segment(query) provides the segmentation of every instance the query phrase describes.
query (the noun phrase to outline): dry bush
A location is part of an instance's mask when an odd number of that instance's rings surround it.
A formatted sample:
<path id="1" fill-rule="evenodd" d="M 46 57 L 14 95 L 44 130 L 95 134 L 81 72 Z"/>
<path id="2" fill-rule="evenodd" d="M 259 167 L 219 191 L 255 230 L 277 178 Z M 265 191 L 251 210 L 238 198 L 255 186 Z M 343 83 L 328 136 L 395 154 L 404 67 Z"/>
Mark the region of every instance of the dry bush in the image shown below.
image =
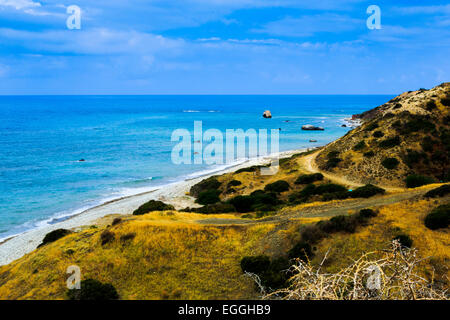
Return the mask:
<path id="1" fill-rule="evenodd" d="M 320 270 L 327 258 L 327 254 L 318 267 L 313 267 L 310 263 L 299 260 L 289 270 L 293 275 L 290 279 L 290 287 L 267 294 L 256 275 L 249 274 L 260 288 L 263 299 L 325 300 L 423 300 L 427 299 L 440 300 L 448 300 L 449 296 L 446 289 L 439 288 L 433 280 L 429 281 L 418 274 L 417 270 L 420 264 L 424 259 L 419 258 L 416 250 L 402 247 L 398 241 L 394 240 L 390 249 L 365 254 L 349 266 L 336 273 L 324 273 Z"/>

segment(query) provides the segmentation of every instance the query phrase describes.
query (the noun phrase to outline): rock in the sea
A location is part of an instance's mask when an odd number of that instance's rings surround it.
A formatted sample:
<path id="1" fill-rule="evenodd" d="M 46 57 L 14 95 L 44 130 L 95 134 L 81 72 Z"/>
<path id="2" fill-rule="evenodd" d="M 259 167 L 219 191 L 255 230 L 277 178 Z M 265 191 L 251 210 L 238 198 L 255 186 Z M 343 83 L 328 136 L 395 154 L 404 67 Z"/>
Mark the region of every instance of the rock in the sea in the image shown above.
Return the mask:
<path id="1" fill-rule="evenodd" d="M 269 110 L 265 110 L 267 111 L 264 111 L 263 116 L 263 118 L 272 118 L 271 112 Z"/>
<path id="2" fill-rule="evenodd" d="M 312 139 L 308 141 L 312 143 L 314 142 L 317 142 L 317 140 L 315 140 Z"/>
<path id="3" fill-rule="evenodd" d="M 303 125 L 302 128 L 302 130 L 316 130 L 316 131 L 318 130 L 323 131 L 324 129 L 323 127 L 319 127 L 311 125 Z"/>
<path id="4" fill-rule="evenodd" d="M 341 127 L 347 127 L 347 125 L 346 124 L 342 124 Z"/>

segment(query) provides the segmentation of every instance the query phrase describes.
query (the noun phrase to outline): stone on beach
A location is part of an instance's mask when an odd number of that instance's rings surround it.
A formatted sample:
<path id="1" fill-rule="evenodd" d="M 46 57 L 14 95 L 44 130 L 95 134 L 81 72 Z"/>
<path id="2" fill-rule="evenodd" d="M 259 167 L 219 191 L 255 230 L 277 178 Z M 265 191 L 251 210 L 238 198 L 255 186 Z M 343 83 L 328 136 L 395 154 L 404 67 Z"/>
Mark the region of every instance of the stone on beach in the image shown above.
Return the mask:
<path id="1" fill-rule="evenodd" d="M 311 125 L 303 125 L 302 128 L 302 130 L 316 130 L 323 131 L 324 129 L 323 127 L 319 127 Z"/>
<path id="2" fill-rule="evenodd" d="M 265 110 L 267 111 L 264 111 L 263 116 L 263 118 L 272 118 L 272 115 L 270 111 L 269 110 Z"/>

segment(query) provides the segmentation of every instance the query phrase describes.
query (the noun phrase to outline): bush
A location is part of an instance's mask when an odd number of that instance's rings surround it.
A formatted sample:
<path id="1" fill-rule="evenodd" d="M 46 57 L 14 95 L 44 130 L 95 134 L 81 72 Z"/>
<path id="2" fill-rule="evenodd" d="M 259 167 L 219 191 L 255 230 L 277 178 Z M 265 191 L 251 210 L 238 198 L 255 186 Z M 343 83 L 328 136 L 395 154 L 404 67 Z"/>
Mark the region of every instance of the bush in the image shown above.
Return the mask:
<path id="1" fill-rule="evenodd" d="M 384 133 L 383 132 L 378 130 L 379 131 L 375 131 L 373 134 L 373 137 L 378 138 L 380 138 L 384 136 Z"/>
<path id="2" fill-rule="evenodd" d="M 122 219 L 120 218 L 115 218 L 112 222 L 112 226 L 114 226 L 121 223 L 122 221 Z"/>
<path id="3" fill-rule="evenodd" d="M 225 203 L 219 202 L 221 203 L 209 204 L 200 208 L 191 209 L 188 211 L 195 212 L 204 214 L 208 214 L 225 213 L 236 212 L 236 208 L 231 204 L 229 203 Z"/>
<path id="4" fill-rule="evenodd" d="M 266 185 L 264 189 L 266 191 L 281 193 L 281 192 L 288 191 L 290 187 L 290 186 L 287 182 L 283 180 L 280 180 L 273 183 L 269 184 Z"/>
<path id="5" fill-rule="evenodd" d="M 427 102 L 425 106 L 425 108 L 429 111 L 431 111 L 437 108 L 437 106 L 434 100 L 431 100 Z"/>
<path id="6" fill-rule="evenodd" d="M 434 230 L 442 228 L 446 228 L 449 226 L 450 222 L 450 204 L 444 204 L 432 210 L 426 217 L 424 222 L 426 227 L 432 230 Z"/>
<path id="7" fill-rule="evenodd" d="M 327 154 L 327 159 L 337 158 L 336 157 L 341 153 L 338 151 L 332 151 Z"/>
<path id="8" fill-rule="evenodd" d="M 432 198 L 441 197 L 445 196 L 450 193 L 450 185 L 448 184 L 447 184 L 431 190 L 426 193 L 425 196 L 426 197 Z"/>
<path id="9" fill-rule="evenodd" d="M 404 234 L 401 234 L 393 238 L 393 240 L 397 240 L 403 247 L 411 248 L 412 246 L 413 241 L 412 240 L 408 235 Z"/>
<path id="10" fill-rule="evenodd" d="M 326 233 L 320 228 L 319 228 L 317 224 L 313 225 L 306 226 L 302 231 L 301 234 L 301 240 L 306 243 L 308 243 L 312 245 L 317 243 L 321 240 L 326 237 Z"/>
<path id="11" fill-rule="evenodd" d="M 356 144 L 353 148 L 353 150 L 358 151 L 359 151 L 365 148 L 366 146 L 365 142 L 364 141 L 360 141 L 360 142 Z"/>
<path id="12" fill-rule="evenodd" d="M 448 107 L 450 106 L 450 97 L 447 96 L 447 97 L 441 99 L 441 104 Z"/>
<path id="13" fill-rule="evenodd" d="M 406 180 L 405 180 L 407 188 L 414 188 L 419 187 L 424 185 L 433 183 L 434 181 L 434 179 L 430 177 L 418 175 L 417 174 L 414 174 L 407 176 Z"/>
<path id="14" fill-rule="evenodd" d="M 69 230 L 65 229 L 57 229 L 47 233 L 42 242 L 38 247 L 40 247 L 49 243 L 51 243 L 58 240 L 58 239 L 62 238 L 71 233 L 73 233 Z"/>
<path id="15" fill-rule="evenodd" d="M 233 180 L 231 181 L 227 184 L 227 188 L 233 187 L 234 186 L 238 186 L 242 184 L 242 182 L 237 180 Z"/>
<path id="16" fill-rule="evenodd" d="M 374 156 L 376 154 L 372 151 L 367 151 L 369 152 L 366 152 L 362 155 L 365 157 L 370 158 Z"/>
<path id="17" fill-rule="evenodd" d="M 383 160 L 381 164 L 387 169 L 391 170 L 396 168 L 399 164 L 399 161 L 395 158 L 387 158 Z"/>
<path id="18" fill-rule="evenodd" d="M 368 124 L 365 130 L 368 131 L 372 131 L 379 127 L 378 123 L 374 122 L 373 122 L 369 124 Z"/>
<path id="19" fill-rule="evenodd" d="M 388 149 L 399 145 L 401 141 L 399 137 L 397 136 L 394 137 L 385 139 L 380 142 L 379 145 L 381 148 Z"/>
<path id="20" fill-rule="evenodd" d="M 310 244 L 306 242 L 302 241 L 297 243 L 294 247 L 289 250 L 288 255 L 289 259 L 299 258 L 300 260 L 307 261 L 313 257 L 312 249 Z"/>
<path id="21" fill-rule="evenodd" d="M 415 164 L 420 162 L 422 159 L 425 160 L 427 159 L 427 155 L 425 153 L 421 153 L 416 151 L 410 150 L 408 148 L 407 153 L 404 157 L 404 160 L 406 164 L 410 167 L 411 167 Z"/>
<path id="22" fill-rule="evenodd" d="M 200 193 L 196 201 L 198 203 L 204 205 L 213 204 L 219 202 L 220 200 L 219 196 L 221 192 L 219 191 L 221 190 L 207 190 L 209 191 L 204 191 Z"/>
<path id="23" fill-rule="evenodd" d="M 436 129 L 435 125 L 426 118 L 427 117 L 421 116 L 414 116 L 410 121 L 406 122 L 401 131 L 405 134 L 421 131 L 424 132 L 430 132 Z"/>
<path id="24" fill-rule="evenodd" d="M 270 259 L 268 256 L 262 255 L 258 255 L 260 256 L 247 256 L 242 259 L 240 264 L 243 272 L 248 272 L 256 274 L 260 274 L 267 270 L 269 268 L 270 264 Z"/>
<path id="25" fill-rule="evenodd" d="M 327 193 L 329 193 L 346 192 L 347 190 L 348 189 L 343 186 L 335 184 L 330 183 L 328 184 L 323 184 L 318 186 L 314 189 L 313 194 L 317 194 L 321 195 Z"/>
<path id="26" fill-rule="evenodd" d="M 216 177 L 212 177 L 205 179 L 191 187 L 190 191 L 190 195 L 197 198 L 201 192 L 207 191 L 210 190 L 216 190 L 220 188 L 221 184 L 217 179 Z"/>
<path id="27" fill-rule="evenodd" d="M 375 217 L 377 216 L 377 212 L 371 209 L 363 209 L 359 211 L 359 216 L 363 218 L 370 218 Z"/>
<path id="28" fill-rule="evenodd" d="M 359 223 L 358 215 L 346 216 L 340 215 L 334 217 L 329 220 L 319 222 L 320 229 L 326 233 L 332 233 L 341 232 L 354 233 Z"/>
<path id="29" fill-rule="evenodd" d="M 310 184 L 316 181 L 320 181 L 323 180 L 324 176 L 320 173 L 316 173 L 312 174 L 308 174 L 300 175 L 296 180 L 294 183 L 297 184 Z"/>
<path id="30" fill-rule="evenodd" d="M 150 201 L 142 205 L 137 209 L 133 212 L 133 215 L 141 215 L 154 211 L 161 211 L 174 210 L 174 206 L 163 203 L 165 202 L 154 200 L 150 200 Z"/>
<path id="31" fill-rule="evenodd" d="M 239 169 L 233 173 L 237 174 L 245 172 L 257 172 L 255 171 L 262 169 L 260 168 L 271 166 L 269 165 L 256 165 L 258 166 L 253 166 Z"/>
<path id="32" fill-rule="evenodd" d="M 67 295 L 70 300 L 116 300 L 120 298 L 116 290 L 112 284 L 104 284 L 97 280 L 91 279 L 81 280 L 80 286 L 81 284 L 81 289 L 70 289 L 67 291 Z"/>
<path id="33" fill-rule="evenodd" d="M 431 137 L 427 136 L 423 139 L 423 140 L 421 144 L 422 148 L 425 152 L 432 152 L 435 144 L 435 142 Z"/>
<path id="34" fill-rule="evenodd" d="M 134 239 L 136 235 L 136 233 L 132 232 L 131 233 L 127 233 L 121 236 L 120 239 L 121 242 L 126 242 L 130 241 Z"/>
<path id="35" fill-rule="evenodd" d="M 340 200 L 349 198 L 350 196 L 350 192 L 346 191 L 339 191 L 341 192 L 328 193 L 324 193 L 322 197 L 322 201 L 329 201 L 337 199 L 341 199 Z"/>
<path id="36" fill-rule="evenodd" d="M 102 246 L 115 240 L 115 234 L 112 232 L 108 230 L 106 230 L 102 232 L 100 236 L 101 244 Z"/>
<path id="37" fill-rule="evenodd" d="M 229 203 L 233 205 L 235 207 L 237 212 L 242 213 L 246 213 L 252 211 L 252 207 L 254 203 L 254 201 L 253 197 L 249 196 L 241 196 L 241 195 L 233 198 L 229 200 Z"/>
<path id="38" fill-rule="evenodd" d="M 384 194 L 385 190 L 383 189 L 370 184 L 367 184 L 367 185 L 357 188 L 351 192 L 350 191 L 350 196 L 353 198 L 368 198 L 377 194 Z"/>
<path id="39" fill-rule="evenodd" d="M 343 159 L 337 158 L 331 158 L 329 159 L 328 159 L 325 165 L 325 169 L 327 170 L 335 168 L 342 160 Z"/>

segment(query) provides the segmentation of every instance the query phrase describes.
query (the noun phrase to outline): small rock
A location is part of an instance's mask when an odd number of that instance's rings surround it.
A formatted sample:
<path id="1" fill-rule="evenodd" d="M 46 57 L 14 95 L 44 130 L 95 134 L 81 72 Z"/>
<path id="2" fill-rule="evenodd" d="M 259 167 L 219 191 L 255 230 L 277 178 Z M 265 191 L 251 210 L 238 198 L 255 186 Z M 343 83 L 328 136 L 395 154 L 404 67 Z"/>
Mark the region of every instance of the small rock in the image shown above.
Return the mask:
<path id="1" fill-rule="evenodd" d="M 324 129 L 323 127 L 319 127 L 311 125 L 303 125 L 302 128 L 302 130 L 310 130 L 319 131 L 323 131 Z"/>
<path id="2" fill-rule="evenodd" d="M 264 111 L 263 116 L 263 118 L 272 118 L 271 112 L 269 110 L 265 110 L 267 111 Z"/>

